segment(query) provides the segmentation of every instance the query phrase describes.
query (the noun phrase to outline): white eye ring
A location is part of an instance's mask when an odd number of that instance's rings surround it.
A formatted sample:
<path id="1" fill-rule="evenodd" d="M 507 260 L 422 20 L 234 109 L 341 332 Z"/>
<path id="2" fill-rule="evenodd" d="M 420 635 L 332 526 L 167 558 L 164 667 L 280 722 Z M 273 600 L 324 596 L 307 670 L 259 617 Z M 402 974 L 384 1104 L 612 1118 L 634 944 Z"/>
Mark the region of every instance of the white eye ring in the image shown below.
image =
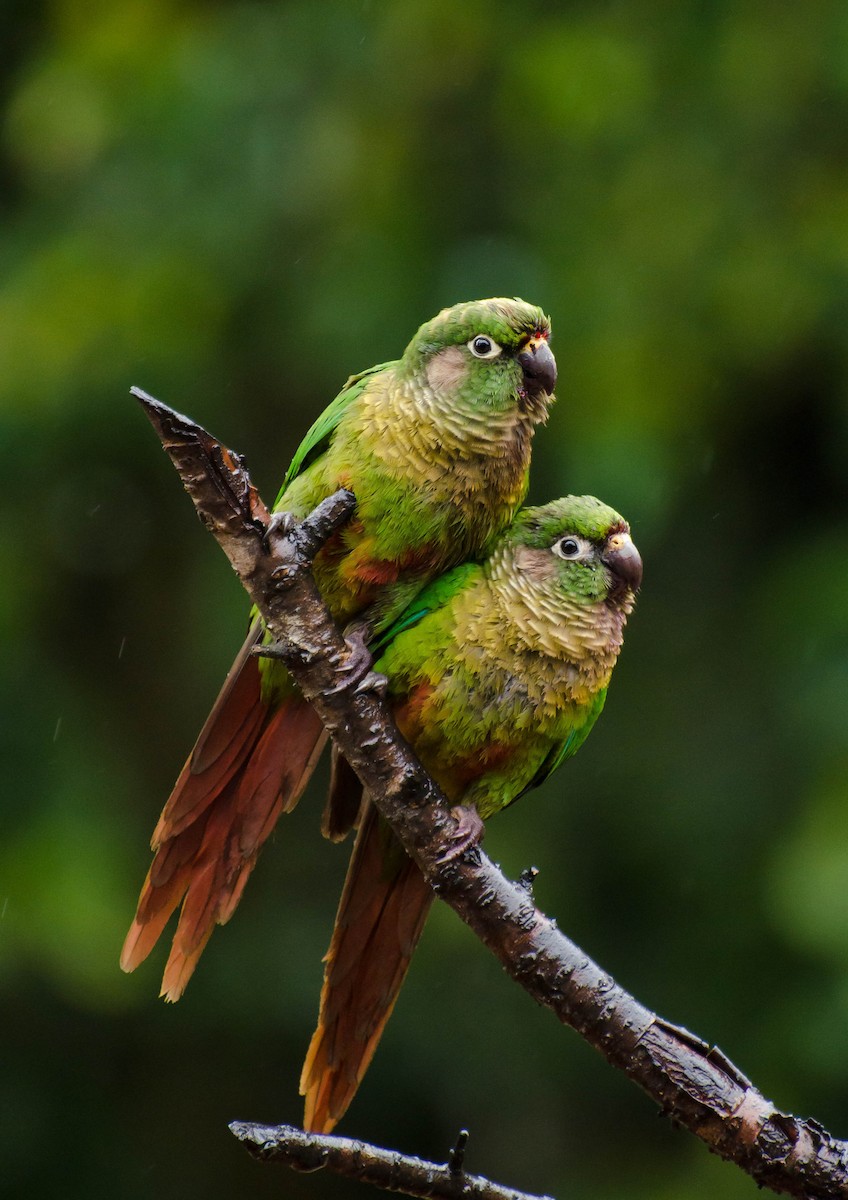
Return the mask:
<path id="1" fill-rule="evenodd" d="M 564 560 L 572 561 L 587 557 L 592 548 L 591 544 L 587 539 L 572 535 L 565 535 L 556 541 L 551 548 L 553 553 Z"/>
<path id="2" fill-rule="evenodd" d="M 486 335 L 477 335 L 466 343 L 467 347 L 474 356 L 480 359 L 494 359 L 502 353 L 502 347 L 491 338 Z"/>

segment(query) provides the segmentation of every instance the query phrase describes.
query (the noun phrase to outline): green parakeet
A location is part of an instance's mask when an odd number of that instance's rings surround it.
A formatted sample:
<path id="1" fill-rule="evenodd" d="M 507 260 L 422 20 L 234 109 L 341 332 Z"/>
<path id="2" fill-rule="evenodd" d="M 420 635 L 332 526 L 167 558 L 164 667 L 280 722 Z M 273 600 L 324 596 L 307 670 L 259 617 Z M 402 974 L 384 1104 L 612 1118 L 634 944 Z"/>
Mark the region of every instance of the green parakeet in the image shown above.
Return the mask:
<path id="1" fill-rule="evenodd" d="M 549 347 L 550 323 L 541 310 L 518 299 L 488 299 L 447 308 L 420 328 L 400 359 L 353 376 L 308 433 L 294 457 L 275 507 L 302 517 L 342 485 L 353 490 L 358 505 L 353 519 L 325 546 L 315 561 L 315 579 L 336 620 L 344 624 L 357 617 L 372 632 L 388 625 L 428 580 L 465 559 L 481 556 L 514 515 L 525 494 L 534 427 L 546 419 L 556 380 L 555 361 Z M 154 856 L 121 957 L 122 968 L 132 970 L 147 956 L 176 907 L 182 906 L 161 990 L 169 1001 L 180 997 L 215 924 L 230 919 L 261 848 L 282 812 L 294 808 L 325 741 L 323 726 L 278 663 L 251 654 L 265 634 L 256 620 L 168 800 L 152 837 Z M 324 825 L 329 836 L 340 836 L 356 815 L 334 810 Z"/>
<path id="2" fill-rule="evenodd" d="M 568 497 L 542 507 L 524 509 L 481 564 L 461 564 L 428 586 L 377 644 L 376 670 L 388 678 L 388 700 L 400 730 L 453 806 L 462 827 L 473 828 L 469 815 L 485 820 L 540 783 L 582 744 L 600 714 L 642 573 L 641 560 L 622 517 L 592 497 Z M 312 1131 L 329 1132 L 347 1108 L 367 1068 L 396 999 L 434 896 L 425 879 L 366 797 L 328 954 L 318 1022 L 304 1065 L 300 1088 L 306 1099 L 304 1125 Z M 355 777 L 349 775 L 343 786 L 355 790 Z"/>

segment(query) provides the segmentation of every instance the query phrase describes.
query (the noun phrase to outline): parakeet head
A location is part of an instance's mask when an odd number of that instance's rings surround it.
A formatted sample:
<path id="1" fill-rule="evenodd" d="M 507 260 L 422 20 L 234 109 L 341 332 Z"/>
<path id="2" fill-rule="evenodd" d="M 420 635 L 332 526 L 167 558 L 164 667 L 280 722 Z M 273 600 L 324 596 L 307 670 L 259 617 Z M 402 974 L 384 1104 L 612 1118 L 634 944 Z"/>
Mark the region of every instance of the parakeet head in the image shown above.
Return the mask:
<path id="1" fill-rule="evenodd" d="M 628 525 L 618 513 L 592 496 L 569 496 L 543 506 L 526 508 L 519 512 L 502 542 L 512 560 L 519 587 L 551 605 L 563 601 L 570 612 L 577 606 L 596 606 L 601 604 L 627 615 L 631 610 L 642 579 L 642 560 L 631 538 Z"/>
<path id="2" fill-rule="evenodd" d="M 457 304 L 445 309 L 419 329 L 402 357 L 402 371 L 423 381 L 439 399 L 468 401 L 481 410 L 500 413 L 517 408 L 535 423 L 544 420 L 551 402 L 556 381 L 556 363 L 549 346 L 550 322 L 542 310 L 519 299 L 496 298 Z"/>

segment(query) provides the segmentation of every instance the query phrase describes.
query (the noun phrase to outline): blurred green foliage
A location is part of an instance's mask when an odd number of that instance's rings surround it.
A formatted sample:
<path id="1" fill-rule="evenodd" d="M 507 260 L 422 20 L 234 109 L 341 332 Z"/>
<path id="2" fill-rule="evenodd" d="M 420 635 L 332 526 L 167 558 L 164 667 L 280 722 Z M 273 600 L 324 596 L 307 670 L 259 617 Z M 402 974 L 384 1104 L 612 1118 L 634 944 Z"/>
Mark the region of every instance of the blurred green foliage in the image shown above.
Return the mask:
<path id="1" fill-rule="evenodd" d="M 848 1135 L 848 486 L 848 8 L 837 0 L 804 3 L 583 0 L 562 6 L 446 0 L 215 3 L 196 0 L 5 0 L 0 54 L 0 434 L 6 483 L 0 523 L 4 797 L 0 843 L 1 1192 L 36 1197 L 356 1197 L 357 1185 L 255 1165 L 225 1131 L 230 1118 L 298 1121 L 297 1074 L 316 1012 L 321 964 L 347 854 L 317 837 L 320 782 L 278 831 L 231 927 L 216 933 L 185 999 L 174 1009 L 155 1000 L 163 954 L 128 979 L 117 970 L 118 951 L 148 859 L 148 833 L 242 636 L 245 597 L 192 511 L 127 388 L 135 382 L 196 417 L 247 456 L 260 487 L 271 498 L 300 436 L 350 372 L 397 354 L 417 325 L 447 303 L 489 294 L 521 294 L 553 313 L 560 401 L 535 450 L 532 500 L 592 491 L 629 515 L 646 564 L 645 585 L 604 717 L 583 752 L 541 791 L 492 824 L 486 845 L 511 875 L 536 862 L 541 906 L 641 999 L 723 1046 L 775 1101 Z M 448 911 L 436 911 L 375 1064 L 341 1130 L 443 1160 L 461 1124 L 472 1128 L 469 1169 L 559 1196 L 667 1200 L 754 1196 L 754 1183 L 661 1120 L 634 1088 L 524 996 Z"/>

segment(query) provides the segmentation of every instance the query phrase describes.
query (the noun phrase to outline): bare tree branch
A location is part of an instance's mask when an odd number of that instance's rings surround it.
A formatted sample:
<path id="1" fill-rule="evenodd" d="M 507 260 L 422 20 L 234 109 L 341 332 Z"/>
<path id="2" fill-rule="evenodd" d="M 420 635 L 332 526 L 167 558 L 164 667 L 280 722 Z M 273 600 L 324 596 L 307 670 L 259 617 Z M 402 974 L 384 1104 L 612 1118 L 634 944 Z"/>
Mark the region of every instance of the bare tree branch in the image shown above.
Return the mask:
<path id="1" fill-rule="evenodd" d="M 245 1145 L 253 1156 L 262 1160 L 282 1163 L 297 1171 L 308 1172 L 326 1168 L 337 1174 L 382 1188 L 427 1200 L 550 1200 L 550 1198 L 534 1196 L 452 1168 L 450 1163 L 440 1165 L 377 1147 L 361 1141 L 337 1136 L 312 1134 L 287 1125 L 272 1127 L 234 1121 L 229 1128 Z"/>
<path id="2" fill-rule="evenodd" d="M 779 1112 L 718 1049 L 647 1010 L 566 937 L 535 907 L 527 884 L 509 882 L 478 849 L 452 861 L 442 861 L 454 826 L 446 802 L 398 734 L 377 694 L 357 687 L 358 677 L 344 671 L 353 656 L 328 614 L 310 575 L 310 562 L 327 521 L 340 520 L 353 501 L 349 493 L 336 493 L 302 524 L 275 518 L 268 529 L 265 508 L 250 482 L 242 460 L 210 437 L 202 428 L 134 388 L 207 527 L 215 535 L 278 643 L 281 656 L 378 806 L 439 896 L 455 910 L 529 994 L 577 1031 L 611 1063 L 637 1083 L 667 1115 L 699 1137 L 713 1152 L 736 1163 L 764 1187 L 809 1200 L 848 1197 L 848 1144 L 831 1137 L 818 1123 Z"/>

